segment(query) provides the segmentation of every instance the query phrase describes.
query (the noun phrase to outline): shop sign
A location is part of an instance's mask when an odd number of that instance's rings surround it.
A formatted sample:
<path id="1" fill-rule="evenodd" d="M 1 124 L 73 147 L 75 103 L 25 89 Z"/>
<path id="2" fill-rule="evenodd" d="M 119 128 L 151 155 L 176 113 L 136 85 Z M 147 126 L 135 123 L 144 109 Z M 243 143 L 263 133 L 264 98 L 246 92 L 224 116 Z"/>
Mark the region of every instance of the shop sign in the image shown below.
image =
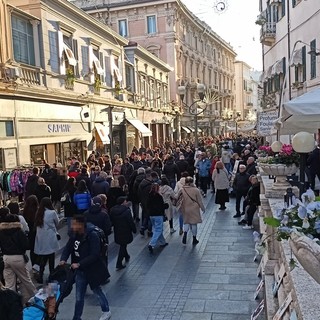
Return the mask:
<path id="1" fill-rule="evenodd" d="M 279 110 L 274 110 L 272 111 L 259 113 L 258 117 L 257 126 L 257 130 L 259 135 L 262 136 L 268 136 L 273 134 L 276 132 L 275 125 L 276 120 L 279 118 L 278 111 Z"/>
<path id="2" fill-rule="evenodd" d="M 48 133 L 54 133 L 65 132 L 71 132 L 72 127 L 71 124 L 62 124 L 57 123 L 55 124 L 48 124 Z"/>
<path id="3" fill-rule="evenodd" d="M 17 157 L 16 148 L 11 148 L 7 149 L 3 149 L 4 163 L 4 167 L 7 169 L 12 169 L 16 167 L 17 167 Z"/>
<path id="4" fill-rule="evenodd" d="M 53 122 L 54 121 L 48 122 L 35 122 L 19 121 L 18 126 L 19 138 L 28 137 L 41 137 L 50 136 L 73 135 L 81 135 L 89 133 L 89 123 L 81 123 L 73 122 L 75 123 Z"/>

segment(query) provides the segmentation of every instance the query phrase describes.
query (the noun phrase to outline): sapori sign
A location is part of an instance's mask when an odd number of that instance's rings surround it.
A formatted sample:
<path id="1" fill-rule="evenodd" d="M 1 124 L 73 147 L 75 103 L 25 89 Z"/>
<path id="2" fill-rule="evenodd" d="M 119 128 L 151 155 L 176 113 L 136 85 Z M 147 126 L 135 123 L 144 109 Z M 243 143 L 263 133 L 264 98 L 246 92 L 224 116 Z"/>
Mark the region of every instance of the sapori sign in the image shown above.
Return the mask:
<path id="1" fill-rule="evenodd" d="M 266 136 L 271 135 L 276 133 L 275 125 L 275 121 L 279 118 L 278 111 L 279 110 L 272 110 L 274 111 L 262 112 L 258 115 L 257 127 L 258 135 L 262 136 Z"/>

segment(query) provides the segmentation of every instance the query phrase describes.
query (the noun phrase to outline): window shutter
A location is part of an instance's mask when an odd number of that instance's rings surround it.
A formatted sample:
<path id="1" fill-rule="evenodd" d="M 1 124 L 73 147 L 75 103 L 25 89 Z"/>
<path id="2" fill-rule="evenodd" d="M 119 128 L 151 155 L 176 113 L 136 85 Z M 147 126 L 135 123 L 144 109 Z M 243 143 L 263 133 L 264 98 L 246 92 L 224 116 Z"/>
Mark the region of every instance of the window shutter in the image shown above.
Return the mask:
<path id="1" fill-rule="evenodd" d="M 49 64 L 51 67 L 51 71 L 55 73 L 59 73 L 60 71 L 60 64 L 58 43 L 57 32 L 49 31 L 48 30 L 49 41 L 49 45 L 50 55 Z"/>
<path id="2" fill-rule="evenodd" d="M 111 66 L 111 62 L 110 57 L 109 55 L 105 57 L 105 82 L 108 87 L 112 87 L 112 81 Z"/>
<path id="3" fill-rule="evenodd" d="M 82 64 L 81 77 L 82 75 L 83 79 L 89 81 L 89 47 L 87 46 L 81 46 L 81 50 Z"/>
<path id="4" fill-rule="evenodd" d="M 77 61 L 78 62 L 74 68 L 75 72 L 76 79 L 77 78 L 81 77 L 80 76 L 79 65 L 80 61 L 79 60 L 78 45 L 78 41 L 75 39 L 73 39 L 72 42 L 72 47 L 74 56 Z"/>
<path id="5" fill-rule="evenodd" d="M 302 69 L 303 67 L 302 73 L 303 71 L 302 76 L 302 82 L 305 82 L 306 80 L 306 47 L 305 45 L 302 49 Z"/>

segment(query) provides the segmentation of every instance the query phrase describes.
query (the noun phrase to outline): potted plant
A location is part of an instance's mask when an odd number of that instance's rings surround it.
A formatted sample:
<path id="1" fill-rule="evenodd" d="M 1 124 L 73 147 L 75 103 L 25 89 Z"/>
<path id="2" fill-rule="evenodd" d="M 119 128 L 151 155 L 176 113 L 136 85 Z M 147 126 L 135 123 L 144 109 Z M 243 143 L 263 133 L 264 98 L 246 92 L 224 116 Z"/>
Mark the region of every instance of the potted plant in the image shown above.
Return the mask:
<path id="1" fill-rule="evenodd" d="M 287 208 L 278 210 L 273 217 L 267 217 L 263 219 L 266 224 L 276 228 L 276 237 L 278 241 L 288 240 L 293 253 L 299 262 L 308 273 L 320 284 L 320 219 L 320 201 L 315 201 L 315 196 L 312 190 L 310 189 L 302 195 L 302 201 L 293 198 L 293 204 Z M 295 264 L 292 260 L 290 264 Z"/>
<path id="2" fill-rule="evenodd" d="M 101 86 L 101 80 L 99 75 L 95 75 L 94 82 L 94 88 L 97 92 L 100 88 Z"/>
<path id="3" fill-rule="evenodd" d="M 73 86 L 75 81 L 75 77 L 73 68 L 72 67 L 68 67 L 66 70 L 66 84 L 70 86 Z"/>
<path id="4" fill-rule="evenodd" d="M 291 144 L 283 144 L 281 147 L 279 152 L 275 152 L 268 150 L 269 154 L 263 158 L 259 159 L 259 166 L 266 174 L 278 177 L 277 178 L 273 186 L 275 188 L 281 188 L 290 186 L 287 181 L 287 176 L 296 173 L 298 169 L 300 156 L 297 152 L 295 152 Z"/>

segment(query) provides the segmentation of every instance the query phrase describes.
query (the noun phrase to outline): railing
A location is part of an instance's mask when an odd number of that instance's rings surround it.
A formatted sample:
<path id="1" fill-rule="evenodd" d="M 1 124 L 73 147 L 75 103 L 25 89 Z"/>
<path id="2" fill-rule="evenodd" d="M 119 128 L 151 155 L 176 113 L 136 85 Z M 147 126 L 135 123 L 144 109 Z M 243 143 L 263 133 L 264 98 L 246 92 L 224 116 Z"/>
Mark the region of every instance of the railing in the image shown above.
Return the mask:
<path id="1" fill-rule="evenodd" d="M 265 44 L 267 45 L 271 45 L 274 41 L 276 36 L 276 23 L 274 22 L 266 22 L 266 23 L 262 25 L 260 35 L 260 41 Z"/>
<path id="2" fill-rule="evenodd" d="M 41 84 L 41 78 L 40 69 L 38 68 L 33 68 L 22 66 L 20 67 L 19 68 L 20 74 L 19 78 L 21 83 L 23 84 L 32 85 L 36 85 L 40 86 Z"/>

